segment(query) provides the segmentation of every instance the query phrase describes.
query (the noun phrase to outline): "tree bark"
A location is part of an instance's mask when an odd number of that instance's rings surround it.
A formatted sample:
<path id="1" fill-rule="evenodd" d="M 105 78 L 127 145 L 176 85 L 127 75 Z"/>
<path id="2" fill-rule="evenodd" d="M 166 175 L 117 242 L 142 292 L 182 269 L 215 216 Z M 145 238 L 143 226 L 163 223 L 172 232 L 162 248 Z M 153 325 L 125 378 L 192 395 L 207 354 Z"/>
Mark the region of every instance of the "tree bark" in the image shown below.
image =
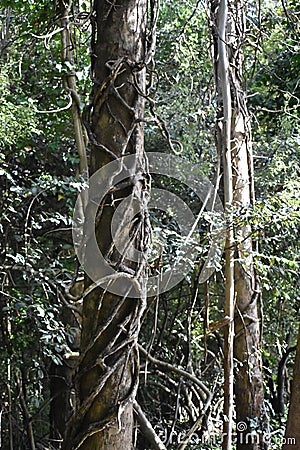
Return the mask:
<path id="1" fill-rule="evenodd" d="M 293 380 L 291 397 L 286 428 L 285 435 L 285 443 L 282 448 L 282 450 L 287 450 L 292 449 L 299 448 L 300 444 L 300 407 L 299 409 L 300 401 L 300 326 L 299 324 L 298 338 L 297 342 L 296 355 L 294 366 Z"/>
<path id="2" fill-rule="evenodd" d="M 75 316 L 72 310 L 63 306 L 61 317 L 62 322 L 66 325 L 78 331 L 73 342 L 67 342 L 72 352 L 72 356 L 67 358 L 63 355 L 61 366 L 52 362 L 50 369 L 50 391 L 51 399 L 49 417 L 50 415 L 50 437 L 51 443 L 54 448 L 60 448 L 66 431 L 66 424 L 74 410 L 75 404 L 75 400 L 72 394 L 72 382 L 76 365 L 76 359 L 75 355 L 79 348 L 80 324 L 80 319 L 79 315 Z M 86 181 L 88 177 L 88 164 L 86 151 L 87 145 L 87 135 L 83 126 L 80 108 L 81 101 L 77 88 L 75 69 L 68 67 L 68 73 L 64 73 L 63 78 L 63 86 L 72 99 L 71 111 L 77 152 L 79 157 L 79 174 Z M 68 63 L 74 66 L 74 47 L 72 42 L 71 7 L 73 2 L 69 1 L 59 0 L 57 5 L 61 24 L 61 58 L 62 64 Z M 86 199 L 83 195 L 81 198 L 82 202 L 81 209 L 83 217 Z"/>
<path id="3" fill-rule="evenodd" d="M 257 431 L 254 436 L 262 436 L 266 431 L 263 384 L 261 348 L 260 323 L 258 312 L 258 301 L 260 293 L 259 281 L 253 265 L 253 245 L 251 235 L 251 227 L 243 216 L 249 207 L 254 205 L 253 161 L 251 136 L 250 117 L 247 109 L 246 98 L 242 83 L 243 47 L 245 40 L 244 6 L 243 1 L 235 1 L 232 5 L 232 22 L 230 34 L 230 59 L 231 86 L 233 106 L 232 127 L 232 153 L 233 175 L 233 202 L 235 209 L 238 213 L 238 223 L 234 227 L 236 245 L 235 254 L 235 291 L 236 299 L 234 355 L 238 363 L 236 371 L 235 391 L 236 401 L 236 422 L 247 424 L 247 431 L 241 431 L 242 435 L 238 436 L 237 449 L 257 450 L 267 448 L 264 439 L 253 439 L 245 443 L 245 434 Z"/>
<path id="4" fill-rule="evenodd" d="M 226 299 L 226 316 L 232 317 L 233 302 L 235 303 L 234 322 L 234 356 L 237 362 L 235 377 L 236 421 L 243 424 L 237 428 L 237 450 L 256 450 L 266 448 L 263 439 L 257 439 L 265 430 L 264 400 L 260 340 L 260 330 L 258 312 L 259 283 L 253 265 L 253 255 L 251 233 L 251 228 L 244 215 L 254 202 L 253 167 L 250 121 L 242 81 L 243 45 L 245 41 L 244 4 L 242 0 L 221 0 L 212 3 L 212 12 L 214 43 L 214 57 L 219 110 L 218 133 L 219 148 L 230 160 L 232 175 L 231 187 L 226 166 L 228 160 L 223 158 L 223 166 L 225 189 L 225 202 L 229 203 L 227 189 L 232 189 L 232 200 L 229 204 L 232 212 L 232 221 L 230 225 L 233 235 L 231 239 L 235 244 L 229 247 L 234 253 L 226 256 L 226 283 L 234 287 L 234 299 L 227 294 Z M 229 327 L 225 336 L 225 373 L 224 406 L 225 420 L 223 449 L 231 449 L 230 437 L 231 408 L 230 373 L 232 361 L 230 351 Z M 234 282 L 232 281 L 230 267 L 234 259 Z M 257 431 L 251 439 L 247 434 Z M 227 112 L 230 107 L 231 115 Z"/>
<path id="5" fill-rule="evenodd" d="M 63 76 L 63 82 L 65 90 L 71 95 L 72 101 L 71 110 L 77 151 L 79 156 L 79 171 L 85 180 L 88 176 L 88 164 L 86 151 L 87 143 L 87 139 L 86 132 L 83 126 L 82 121 L 80 108 L 81 102 L 77 87 L 75 70 L 69 69 L 69 72 Z M 74 66 L 74 50 L 72 40 L 70 14 L 71 16 L 71 1 L 65 2 L 64 0 L 60 0 L 59 5 L 61 20 L 62 31 L 61 32 L 61 46 L 62 44 L 61 58 L 63 64 L 68 63 Z"/>
<path id="6" fill-rule="evenodd" d="M 99 249 L 118 273 L 121 279 L 130 276 L 140 284 L 139 298 L 130 298 L 126 295 L 116 295 L 100 287 L 86 276 L 83 309 L 80 363 L 76 381 L 80 402 L 79 408 L 69 422 L 64 449 L 97 450 L 128 450 L 132 448 L 133 414 L 133 402 L 135 398 L 138 380 L 139 366 L 137 339 L 140 327 L 140 319 L 146 303 L 145 280 L 145 262 L 146 250 L 149 244 L 149 228 L 147 216 L 147 202 L 149 183 L 143 137 L 143 128 L 145 81 L 147 6 L 146 0 L 127 0 L 120 2 L 97 0 L 94 5 L 92 48 L 92 66 L 93 86 L 90 103 L 85 112 L 85 122 L 92 148 L 90 168 L 92 174 L 108 163 L 129 154 L 135 155 L 135 175 L 124 182 L 105 196 L 98 209 L 95 230 Z M 130 194 L 140 206 L 140 212 L 131 223 L 131 243 L 122 256 L 116 249 L 112 240 L 111 223 L 116 207 Z M 138 249 L 143 257 L 138 261 L 132 261 L 131 255 L 134 249 Z M 124 213 L 131 219 L 134 215 L 131 204 Z M 111 184 L 115 183 L 113 174 Z"/>
<path id="7" fill-rule="evenodd" d="M 231 147 L 232 100 L 231 96 L 229 74 L 229 63 L 226 45 L 226 29 L 228 17 L 228 5 L 226 0 L 221 0 L 218 6 L 214 4 L 212 9 L 217 18 L 216 26 L 215 47 L 218 57 L 218 63 L 216 66 L 216 76 L 218 96 L 218 102 L 219 110 L 217 132 L 217 142 L 219 154 L 222 155 L 223 170 L 224 200 L 226 212 L 229 214 L 232 207 L 233 197 Z M 233 353 L 234 331 L 234 235 L 232 226 L 230 224 L 226 231 L 225 252 L 225 316 L 229 319 L 224 331 L 224 412 L 223 439 L 222 446 L 223 450 L 230 450 L 232 446 L 233 412 L 233 390 L 234 376 Z"/>

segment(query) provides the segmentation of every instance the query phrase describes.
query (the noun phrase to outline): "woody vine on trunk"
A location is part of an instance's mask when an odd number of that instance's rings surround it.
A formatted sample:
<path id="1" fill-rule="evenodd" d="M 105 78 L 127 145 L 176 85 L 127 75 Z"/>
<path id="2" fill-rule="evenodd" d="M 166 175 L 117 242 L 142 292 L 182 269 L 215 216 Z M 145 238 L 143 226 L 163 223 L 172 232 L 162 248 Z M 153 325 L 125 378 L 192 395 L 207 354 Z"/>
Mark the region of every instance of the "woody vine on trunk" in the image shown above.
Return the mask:
<path id="1" fill-rule="evenodd" d="M 92 19 L 93 28 L 92 49 L 92 69 L 93 85 L 90 103 L 86 109 L 84 119 L 91 145 L 90 168 L 91 176 L 112 161 L 117 165 L 110 173 L 110 188 L 98 206 L 95 223 L 95 231 L 98 247 L 116 273 L 106 285 L 101 285 L 101 278 L 107 274 L 98 272 L 97 279 L 86 276 L 83 308 L 80 362 L 75 382 L 79 396 L 79 407 L 69 422 L 64 449 L 123 450 L 132 449 L 133 405 L 137 388 L 139 372 L 139 362 L 137 344 L 141 316 L 146 302 L 146 260 L 150 237 L 147 204 L 149 193 L 149 178 L 145 153 L 143 128 L 145 99 L 147 95 L 146 76 L 146 67 L 153 54 L 154 45 L 153 30 L 155 13 L 152 6 L 152 23 L 148 26 L 148 5 L 146 0 L 127 0 L 120 2 L 97 0 L 94 4 Z M 111 225 L 114 214 L 125 198 L 130 198 L 119 228 L 112 237 Z M 116 179 L 124 164 L 121 158 L 132 154 L 131 167 L 127 168 L 132 176 L 120 182 Z M 120 253 L 118 237 L 122 235 L 122 226 L 125 222 L 130 240 Z M 135 282 L 131 285 L 136 286 L 135 295 L 130 297 L 130 292 L 121 286 L 129 278 Z M 86 221 L 89 221 L 89 211 L 95 199 L 90 191 L 89 203 L 86 210 Z M 85 244 L 88 248 L 90 236 L 85 236 Z M 137 251 L 140 256 L 136 259 L 131 256 Z"/>

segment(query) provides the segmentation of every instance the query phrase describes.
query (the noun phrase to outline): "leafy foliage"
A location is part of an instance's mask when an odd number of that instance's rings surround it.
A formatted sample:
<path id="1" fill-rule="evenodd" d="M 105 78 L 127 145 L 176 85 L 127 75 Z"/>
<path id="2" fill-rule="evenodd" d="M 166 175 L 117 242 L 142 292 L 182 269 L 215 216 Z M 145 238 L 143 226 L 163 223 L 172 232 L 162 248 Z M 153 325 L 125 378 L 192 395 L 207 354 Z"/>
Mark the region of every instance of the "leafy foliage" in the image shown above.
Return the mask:
<path id="1" fill-rule="evenodd" d="M 3 26 L 6 19 L 9 32 L 1 42 L 0 105 L 0 162 L 1 210 L 0 229 L 2 236 L 0 248 L 1 282 L 0 317 L 2 328 L 0 382 L 4 408 L 4 446 L 8 444 L 9 417 L 13 419 L 15 448 L 28 449 L 25 415 L 20 406 L 16 373 L 23 383 L 26 402 L 39 446 L 49 447 L 49 377 L 51 364 L 60 365 L 74 342 L 74 324 L 64 319 L 70 298 L 69 289 L 77 275 L 70 228 L 74 200 L 82 185 L 77 168 L 79 159 L 76 152 L 70 111 L 65 108 L 69 101 L 69 93 L 63 89 L 62 77 L 75 72 L 83 104 L 90 90 L 89 69 L 89 44 L 90 36 L 88 2 L 74 3 L 74 42 L 76 56 L 74 64 L 61 63 L 58 12 L 55 3 L 47 0 L 22 2 L 2 0 Z M 232 218 L 235 223 L 251 223 L 256 244 L 255 263 L 261 281 L 264 328 L 263 356 L 266 376 L 266 389 L 273 432 L 283 427 L 273 409 L 278 386 L 278 365 L 287 350 L 294 345 L 296 324 L 299 320 L 299 231 L 300 199 L 299 164 L 299 7 L 296 1 L 290 1 L 286 12 L 282 5 L 263 2 L 259 21 L 255 7 L 248 9 L 248 20 L 256 35 L 250 36 L 245 66 L 250 108 L 253 116 L 253 142 L 257 204 L 253 210 L 236 211 Z M 182 157 L 202 165 L 203 171 L 212 178 L 217 167 L 214 137 L 215 104 L 210 51 L 210 30 L 205 8 L 200 2 L 174 2 L 163 0 L 161 4 L 157 40 L 158 45 L 155 66 L 148 73 L 148 80 L 152 79 L 150 91 L 155 106 L 148 107 L 146 127 L 146 150 L 166 151 L 182 149 Z M 221 431 L 221 405 L 223 328 L 213 330 L 207 327 L 223 319 L 224 289 L 222 271 L 217 272 L 206 284 L 198 286 L 198 276 L 208 244 L 209 219 L 200 223 L 201 242 L 196 270 L 173 290 L 149 301 L 148 312 L 144 318 L 141 343 L 156 358 L 195 375 L 213 392 L 213 401 L 196 433 L 198 437 Z M 181 433 L 186 433 L 198 418 L 204 405 L 203 392 L 176 373 L 165 372 L 142 357 L 139 400 L 155 427 L 165 435 L 170 449 L 175 448 L 174 439 Z M 160 245 L 164 244 L 162 260 L 169 264 L 180 242 L 177 227 L 171 217 L 152 214 L 158 244 L 153 249 L 153 262 L 160 257 Z M 192 194 L 173 181 L 172 190 L 190 203 L 193 211 L 200 209 Z M 287 382 L 291 377 L 292 355 L 287 366 Z M 164 181 L 154 177 L 153 184 L 159 187 Z M 286 389 L 284 399 L 286 406 L 290 394 Z M 220 448 L 212 443 L 200 448 Z M 141 438 L 137 448 L 145 448 Z M 149 267 L 159 271 L 167 267 Z M 25 427 L 19 431 L 21 418 Z M 52 114 L 40 111 L 57 110 Z M 253 50 L 258 39 L 260 46 Z"/>

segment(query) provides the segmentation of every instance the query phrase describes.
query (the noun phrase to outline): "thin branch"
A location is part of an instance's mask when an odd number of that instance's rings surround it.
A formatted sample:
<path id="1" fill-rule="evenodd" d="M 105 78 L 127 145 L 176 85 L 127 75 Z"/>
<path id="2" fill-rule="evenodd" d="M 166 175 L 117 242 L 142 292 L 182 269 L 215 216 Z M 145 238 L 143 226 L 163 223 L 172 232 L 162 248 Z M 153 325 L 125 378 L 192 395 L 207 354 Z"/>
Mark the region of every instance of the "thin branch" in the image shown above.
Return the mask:
<path id="1" fill-rule="evenodd" d="M 176 373 L 180 375 L 199 386 L 205 394 L 209 397 L 212 395 L 210 391 L 197 377 L 190 373 L 184 370 L 174 366 L 173 365 L 159 360 L 153 357 L 139 344 L 138 347 L 139 349 L 149 361 L 155 365 L 163 368 L 167 371 Z"/>
<path id="2" fill-rule="evenodd" d="M 133 409 L 139 424 L 142 432 L 151 445 L 151 449 L 156 450 L 166 450 L 166 447 L 159 437 L 156 433 L 151 424 L 145 415 L 139 404 L 134 400 L 133 403 Z"/>
<path id="3" fill-rule="evenodd" d="M 65 106 L 57 109 L 47 110 L 39 110 L 33 105 L 32 105 L 35 112 L 39 114 L 49 114 L 58 113 L 62 111 L 67 110 L 72 106 L 72 97 L 69 93 L 69 103 Z"/>

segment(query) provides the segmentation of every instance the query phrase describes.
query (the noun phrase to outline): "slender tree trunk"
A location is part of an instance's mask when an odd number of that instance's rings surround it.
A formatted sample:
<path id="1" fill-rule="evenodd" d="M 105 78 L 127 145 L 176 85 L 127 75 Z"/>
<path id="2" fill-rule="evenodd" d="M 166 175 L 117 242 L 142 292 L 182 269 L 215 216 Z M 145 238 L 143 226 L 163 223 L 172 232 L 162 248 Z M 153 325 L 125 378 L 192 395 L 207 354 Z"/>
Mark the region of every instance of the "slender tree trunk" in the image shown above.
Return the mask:
<path id="1" fill-rule="evenodd" d="M 212 8 L 217 18 L 216 26 L 215 45 L 216 54 L 218 55 L 218 63 L 216 66 L 216 76 L 218 95 L 219 110 L 217 132 L 217 136 L 218 152 L 222 155 L 224 190 L 224 199 L 226 210 L 229 214 L 232 207 L 233 197 L 232 174 L 231 145 L 231 139 L 232 103 L 231 97 L 229 75 L 229 64 L 226 46 L 226 29 L 228 17 L 228 6 L 226 0 L 221 0 L 217 7 L 215 3 Z M 224 436 L 222 445 L 224 450 L 230 450 L 232 443 L 233 415 L 233 381 L 234 383 L 233 360 L 234 324 L 234 236 L 232 227 L 230 223 L 226 233 L 225 251 L 225 316 L 229 318 L 228 324 L 225 328 L 224 339 L 224 417 L 223 434 Z"/>
<path id="2" fill-rule="evenodd" d="M 298 338 L 297 343 L 296 356 L 294 366 L 293 380 L 291 397 L 286 428 L 285 437 L 285 443 L 282 448 L 282 450 L 296 449 L 300 447 L 300 326 L 299 324 Z"/>
<path id="3" fill-rule="evenodd" d="M 126 293 L 120 296 L 109 292 L 110 284 L 106 290 L 86 277 L 83 309 L 80 366 L 76 381 L 80 400 L 79 408 L 69 423 L 64 449 L 97 450 L 130 450 L 132 446 L 133 418 L 133 403 L 137 389 L 139 366 L 137 343 L 141 315 L 146 304 L 145 281 L 145 261 L 146 249 L 149 244 L 149 228 L 146 208 L 149 184 L 143 138 L 146 43 L 147 5 L 146 0 L 125 0 L 121 2 L 97 0 L 94 5 L 95 18 L 92 48 L 92 74 L 94 83 L 90 103 L 86 110 L 85 122 L 92 148 L 90 169 L 92 174 L 108 163 L 128 154 L 135 155 L 136 173 L 119 186 L 115 186 L 114 173 L 111 179 L 112 190 L 105 197 L 99 206 L 95 228 L 99 249 L 118 273 L 120 280 L 131 277 L 140 285 L 139 298 L 129 298 Z M 131 243 L 121 256 L 112 242 L 111 222 L 116 208 L 130 194 L 140 206 L 140 212 L 131 223 Z M 135 262 L 130 258 L 134 247 L 140 251 L 141 259 Z M 131 203 L 124 215 L 129 217 L 128 222 L 134 216 Z"/>
<path id="4" fill-rule="evenodd" d="M 63 81 L 64 87 L 71 96 L 72 100 L 72 105 L 71 109 L 73 122 L 76 145 L 77 151 L 80 159 L 79 162 L 79 173 L 86 179 L 88 175 L 88 164 L 86 152 L 87 142 L 87 135 L 82 123 L 80 105 L 81 107 L 81 102 L 77 87 L 75 69 L 69 68 L 68 73 L 64 74 Z M 69 63 L 74 66 L 74 46 L 72 40 L 72 29 L 70 17 L 72 1 L 59 0 L 59 5 L 61 20 L 62 31 L 61 32 L 61 43 L 62 47 L 61 54 L 62 64 Z"/>
<path id="5" fill-rule="evenodd" d="M 264 430 L 264 402 L 260 340 L 260 332 L 257 302 L 259 294 L 259 283 L 253 267 L 251 228 L 243 217 L 243 213 L 254 203 L 253 170 L 250 121 L 242 81 L 243 47 L 245 39 L 244 5 L 242 0 L 220 0 L 212 3 L 212 16 L 213 20 L 216 82 L 218 89 L 219 118 L 218 125 L 218 140 L 223 156 L 223 164 L 225 195 L 225 202 L 232 206 L 232 213 L 235 211 L 230 239 L 230 249 L 226 243 L 226 302 L 225 313 L 232 318 L 234 308 L 234 356 L 237 361 L 235 376 L 236 417 L 237 425 L 237 449 L 257 450 L 265 448 L 264 440 L 259 438 Z M 231 324 L 229 323 L 224 345 L 225 371 L 224 408 L 225 420 L 223 449 L 231 449 L 230 436 L 231 432 L 232 402 L 231 380 L 232 374 L 232 361 L 230 332 Z M 232 198 L 227 195 L 226 190 L 232 189 Z M 229 295 L 228 286 L 234 289 L 234 294 Z M 227 165 L 231 165 L 231 182 Z M 232 264 L 234 264 L 234 282 L 232 278 Z M 250 432 L 254 432 L 251 438 Z"/>
<path id="6" fill-rule="evenodd" d="M 50 417 L 50 438 L 52 447 L 60 449 L 65 435 L 66 425 L 75 410 L 76 402 L 76 396 L 73 389 L 73 380 L 77 364 L 80 336 L 79 322 L 76 318 L 71 310 L 65 307 L 62 311 L 60 319 L 65 326 L 72 330 L 72 336 L 73 340 L 67 343 L 72 353 L 65 353 L 62 357 L 62 361 L 60 365 L 56 364 L 52 361 L 50 368 L 50 394 L 51 398 L 49 415 Z"/>
<path id="7" fill-rule="evenodd" d="M 267 448 L 264 439 L 257 439 L 266 433 L 262 367 L 260 327 L 257 302 L 260 294 L 259 280 L 253 266 L 253 245 L 251 235 L 251 227 L 243 215 L 254 203 L 253 161 L 251 135 L 250 119 L 247 108 L 246 97 L 242 83 L 243 47 L 245 40 L 245 7 L 243 1 L 234 1 L 231 7 L 231 29 L 228 35 L 229 43 L 231 86 L 233 111 L 232 120 L 232 154 L 233 176 L 233 202 L 235 210 L 239 212 L 234 232 L 236 244 L 235 257 L 235 290 L 236 300 L 234 356 L 238 362 L 236 372 L 235 390 L 236 402 L 236 418 L 237 424 L 242 422 L 247 425 L 246 433 L 242 427 L 237 426 L 238 436 L 237 449 L 257 450 Z M 253 439 L 247 441 L 244 436 L 255 431 Z"/>
<path id="8" fill-rule="evenodd" d="M 63 307 L 61 318 L 62 322 L 73 329 L 78 329 L 78 333 L 76 333 L 76 339 L 68 344 L 72 352 L 70 355 L 63 355 L 62 364 L 58 365 L 52 362 L 50 369 L 50 393 L 51 397 L 50 410 L 50 435 L 51 443 L 54 448 L 60 448 L 66 431 L 66 425 L 72 414 L 76 403 L 72 391 L 72 386 L 74 374 L 74 370 L 76 366 L 76 353 L 79 349 L 77 336 L 80 336 L 80 318 L 69 308 Z M 87 180 L 88 176 L 88 166 L 86 150 L 88 140 L 87 135 L 82 122 L 80 106 L 81 102 L 77 87 L 75 71 L 72 67 L 74 64 L 74 48 L 72 40 L 71 9 L 72 1 L 59 0 L 58 4 L 61 26 L 61 60 L 63 64 L 69 63 L 68 72 L 63 74 L 63 85 L 67 92 L 72 97 L 72 104 L 71 109 L 76 146 L 79 158 L 79 174 L 83 179 Z M 83 220 L 84 214 L 84 209 L 86 205 L 86 196 L 81 196 L 81 214 Z"/>

